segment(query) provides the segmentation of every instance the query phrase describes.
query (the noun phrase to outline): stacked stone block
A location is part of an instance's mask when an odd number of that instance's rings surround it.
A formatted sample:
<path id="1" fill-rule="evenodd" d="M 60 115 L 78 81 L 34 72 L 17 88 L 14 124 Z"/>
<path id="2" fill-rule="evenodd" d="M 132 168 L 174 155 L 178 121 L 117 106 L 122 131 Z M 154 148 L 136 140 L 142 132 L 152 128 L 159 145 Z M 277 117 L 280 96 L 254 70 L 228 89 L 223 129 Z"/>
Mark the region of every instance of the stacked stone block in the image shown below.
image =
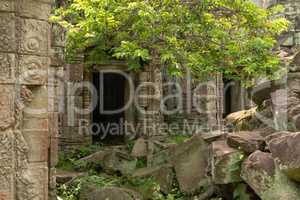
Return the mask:
<path id="1" fill-rule="evenodd" d="M 176 78 L 172 77 L 166 73 L 164 73 L 164 84 L 167 84 L 169 87 L 164 87 L 164 97 L 170 95 L 175 96 L 179 94 L 182 99 L 181 103 L 178 98 L 174 99 L 169 99 L 166 106 L 167 110 L 171 110 L 180 107 L 176 113 L 170 114 L 165 114 L 164 116 L 166 123 L 170 124 L 169 132 L 180 134 L 193 134 L 197 132 L 210 130 L 214 130 L 218 128 L 220 124 L 218 117 L 222 117 L 218 113 L 219 100 L 221 92 L 219 92 L 219 86 L 216 77 L 206 82 L 205 81 L 201 82 L 192 77 L 191 73 L 187 73 L 183 78 Z M 169 86 L 172 83 L 176 84 L 180 87 L 180 91 L 174 86 Z M 172 124 L 177 125 L 179 126 L 172 126 Z M 223 92 L 223 87 L 221 89 Z"/>
<path id="2" fill-rule="evenodd" d="M 61 150 L 68 150 L 77 148 L 91 143 L 92 136 L 85 130 L 89 130 L 82 127 L 81 128 L 83 120 L 90 119 L 92 113 L 84 114 L 84 106 L 86 106 L 87 102 L 83 103 L 85 98 L 85 101 L 89 101 L 89 94 L 83 84 L 84 78 L 84 67 L 82 60 L 79 60 L 74 63 L 65 65 L 64 70 L 64 96 L 61 102 L 63 111 L 62 109 L 60 124 L 60 141 L 59 146 Z M 85 123 L 86 126 L 90 123 Z"/>
<path id="3" fill-rule="evenodd" d="M 51 31 L 51 64 L 48 73 L 48 114 L 49 124 L 50 142 L 49 147 L 50 145 L 49 154 L 50 155 L 49 162 L 49 199 L 56 199 L 56 171 L 55 167 L 58 161 L 58 154 L 59 132 L 59 120 L 61 113 L 60 105 L 60 101 L 64 94 L 63 93 L 64 82 L 63 78 L 64 68 L 64 52 L 66 40 L 66 32 L 63 27 L 57 24 L 52 24 Z M 52 9 L 56 8 L 56 5 L 52 5 Z"/>

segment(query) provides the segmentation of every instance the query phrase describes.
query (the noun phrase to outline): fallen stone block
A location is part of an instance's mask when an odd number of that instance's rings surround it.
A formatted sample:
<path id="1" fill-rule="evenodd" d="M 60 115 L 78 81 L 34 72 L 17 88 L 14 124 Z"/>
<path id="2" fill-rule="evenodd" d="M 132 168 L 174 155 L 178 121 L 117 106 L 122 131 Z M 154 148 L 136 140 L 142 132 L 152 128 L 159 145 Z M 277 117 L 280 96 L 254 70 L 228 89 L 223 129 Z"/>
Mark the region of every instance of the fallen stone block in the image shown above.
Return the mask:
<path id="1" fill-rule="evenodd" d="M 209 167 L 209 156 L 211 153 L 211 147 L 203 139 L 200 135 L 196 135 L 183 143 L 179 144 L 175 147 L 171 149 L 172 163 L 174 167 L 176 175 L 179 185 L 181 191 L 185 193 L 193 193 L 196 191 L 204 191 L 211 186 L 211 179 L 208 175 Z"/>
<path id="2" fill-rule="evenodd" d="M 264 150 L 265 146 L 265 142 L 263 137 L 257 132 L 251 131 L 253 132 L 247 131 L 240 131 L 242 132 L 229 133 L 227 137 L 227 143 L 230 147 L 238 149 L 243 151 L 244 152 L 249 154 L 254 152 L 257 150 Z"/>
<path id="3" fill-rule="evenodd" d="M 102 163 L 101 164 L 101 165 L 106 172 L 110 174 L 119 173 L 120 173 L 123 175 L 129 175 L 133 173 L 135 171 L 136 167 L 137 159 L 134 158 L 126 153 L 116 150 L 114 150 L 109 153 L 105 155 Z"/>
<path id="4" fill-rule="evenodd" d="M 140 194 L 132 190 L 123 188 L 113 187 L 102 187 L 102 188 L 91 186 L 85 186 L 80 193 L 80 200 L 141 200 L 143 199 Z"/>
<path id="5" fill-rule="evenodd" d="M 110 152 L 104 151 L 98 151 L 90 155 L 83 158 L 79 159 L 79 162 L 85 162 L 95 164 L 97 164 L 103 161 L 105 157 L 105 155 L 106 155 Z"/>
<path id="6" fill-rule="evenodd" d="M 247 158 L 243 163 L 241 176 L 260 197 L 263 193 L 268 190 L 269 185 L 272 184 L 272 179 L 275 173 L 275 164 L 271 154 L 269 153 L 265 153 L 260 151 L 256 151 Z"/>
<path id="7" fill-rule="evenodd" d="M 280 88 L 280 84 L 279 82 L 265 81 L 255 86 L 255 87 L 248 91 L 249 92 L 249 96 L 254 103 L 259 106 L 260 105 L 262 105 L 264 101 L 270 99 L 271 97 L 271 93 L 276 90 Z"/>
<path id="8" fill-rule="evenodd" d="M 217 141 L 223 139 L 225 135 L 224 133 L 218 130 L 218 131 L 207 132 L 203 133 L 198 133 L 206 142 L 211 143 L 215 141 Z"/>
<path id="9" fill-rule="evenodd" d="M 270 141 L 276 138 L 281 138 L 279 137 L 286 136 L 288 134 L 290 134 L 290 132 L 286 131 L 282 131 L 280 132 L 276 132 L 269 135 L 264 138 L 265 141 L 267 145 L 271 142 Z"/>
<path id="10" fill-rule="evenodd" d="M 132 156 L 138 158 L 138 157 L 142 157 L 147 156 L 147 141 L 145 139 L 141 138 L 137 140 L 136 140 L 131 153 Z"/>
<path id="11" fill-rule="evenodd" d="M 268 146 L 271 153 L 276 163 L 280 170 L 286 174 L 289 178 L 296 181 L 300 181 L 300 133 L 284 133 L 284 132 L 276 136 L 276 135 L 271 136 L 273 137 L 268 138 Z"/>
<path id="12" fill-rule="evenodd" d="M 283 200 L 289 199 L 298 200 L 300 199 L 300 194 L 298 189 L 296 185 L 291 181 L 282 173 L 278 170 L 276 168 L 274 160 L 270 153 L 266 153 L 259 151 L 253 153 L 243 162 L 241 176 L 246 183 L 251 187 L 262 200 L 272 200 L 276 199 Z"/>
<path id="13" fill-rule="evenodd" d="M 149 178 L 153 178 L 160 186 L 161 191 L 165 193 L 166 194 L 170 193 L 172 189 L 174 177 L 174 173 L 172 167 L 173 166 L 167 165 L 161 165 L 163 166 L 159 166 L 150 168 L 145 168 L 137 169 L 133 175 L 133 177 Z"/>
<path id="14" fill-rule="evenodd" d="M 240 182 L 242 181 L 241 176 L 240 178 L 241 163 L 244 158 L 244 153 L 236 149 L 232 148 L 228 146 L 225 140 L 221 141 L 217 141 L 212 143 L 212 152 L 213 150 L 212 159 L 212 174 L 213 182 L 216 184 L 226 184 Z"/>
<path id="15" fill-rule="evenodd" d="M 256 109 L 257 108 L 251 108 L 253 109 L 239 111 L 237 112 L 232 113 L 227 116 L 225 120 L 226 122 L 226 126 L 230 128 L 235 127 L 235 129 L 242 130 L 248 130 L 250 125 L 249 122 L 255 117 Z"/>
<path id="16" fill-rule="evenodd" d="M 149 153 L 147 157 L 147 166 L 150 167 L 158 166 L 166 164 L 170 164 L 171 162 L 171 149 L 173 148 L 168 148 L 170 149 L 165 149 L 155 153 Z"/>
<path id="17" fill-rule="evenodd" d="M 73 172 L 65 171 L 61 170 L 57 170 L 56 175 L 55 173 L 56 179 L 56 183 L 60 184 L 64 184 L 75 179 L 79 177 L 81 177 L 85 175 L 85 173 Z"/>

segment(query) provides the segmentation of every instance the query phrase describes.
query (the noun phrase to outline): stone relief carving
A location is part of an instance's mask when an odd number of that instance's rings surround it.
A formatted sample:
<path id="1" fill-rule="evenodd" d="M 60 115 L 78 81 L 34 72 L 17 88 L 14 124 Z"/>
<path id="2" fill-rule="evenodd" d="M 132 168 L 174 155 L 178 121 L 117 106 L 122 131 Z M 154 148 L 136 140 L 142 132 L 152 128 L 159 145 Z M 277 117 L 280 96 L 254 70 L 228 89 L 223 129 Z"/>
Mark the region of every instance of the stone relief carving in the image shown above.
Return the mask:
<path id="1" fill-rule="evenodd" d="M 6 86 L 0 85 L 0 94 L 6 94 L 0 96 L 0 130 L 5 130 L 12 126 L 15 120 L 13 114 L 14 105 L 13 86 L 9 86 L 5 85 Z"/>
<path id="2" fill-rule="evenodd" d="M 0 3 L 0 10 L 3 11 L 13 11 L 13 8 L 14 2 L 10 0 L 1 0 Z"/>
<path id="3" fill-rule="evenodd" d="M 16 121 L 14 127 L 15 155 L 15 168 L 16 180 L 17 200 L 32 200 L 38 195 L 34 187 L 34 184 L 31 177 L 31 171 L 28 166 L 28 158 L 29 148 L 27 143 L 21 131 L 21 127 L 23 118 L 23 110 L 26 104 L 30 102 L 32 98 L 32 94 L 30 90 L 25 86 L 23 86 L 20 92 L 21 98 L 15 101 L 15 107 L 14 114 Z"/>
<path id="4" fill-rule="evenodd" d="M 19 66 L 21 73 L 21 83 L 25 84 L 36 85 L 41 85 L 45 83 L 47 79 L 47 68 L 49 64 L 49 60 L 47 57 L 29 56 L 21 56 L 20 59 Z"/>
<path id="5" fill-rule="evenodd" d="M 23 103 L 28 103 L 32 101 L 33 95 L 32 91 L 25 86 L 22 86 L 21 90 L 20 94 L 21 92 L 20 96 Z"/>
<path id="6" fill-rule="evenodd" d="M 53 24 L 52 27 L 52 46 L 63 47 L 66 45 L 66 31 L 63 27 L 58 24 Z"/>
<path id="7" fill-rule="evenodd" d="M 2 50 L 9 51 L 13 51 L 15 48 L 15 18 L 14 14 L 6 13 L 0 13 L 0 49 Z"/>
<path id="8" fill-rule="evenodd" d="M 21 35 L 20 50 L 22 53 L 37 54 L 41 55 L 42 53 L 43 55 L 47 54 L 49 43 L 48 44 L 49 32 L 49 26 L 48 22 L 40 21 L 32 19 L 22 19 L 21 22 Z"/>
<path id="9" fill-rule="evenodd" d="M 35 0 L 19 0 L 18 5 L 19 8 L 17 9 L 21 12 L 21 16 L 38 19 L 44 20 L 48 20 L 50 15 L 51 5 L 48 3 L 43 2 L 39 2 Z"/>
<path id="10" fill-rule="evenodd" d="M 64 48 L 62 47 L 58 47 L 52 46 L 51 64 L 53 66 L 60 66 L 64 65 L 65 61 L 65 55 Z"/>
<path id="11" fill-rule="evenodd" d="M 0 0 L 0 95 L 0 126 L 0 200 L 43 200 L 47 199 L 47 195 L 48 168 L 46 162 L 41 164 L 37 163 L 32 164 L 29 159 L 31 154 L 23 129 L 24 110 L 28 103 L 35 99 L 30 89 L 26 85 L 44 85 L 47 80 L 48 67 L 50 63 L 49 55 L 50 37 L 50 26 L 48 18 L 52 4 L 54 0 Z M 19 85 L 16 82 L 16 77 L 20 77 L 25 85 Z M 39 99 L 47 101 L 47 96 L 43 96 Z M 17 49 L 18 56 L 15 54 Z"/>
<path id="12" fill-rule="evenodd" d="M 13 135 L 13 131 L 9 130 L 8 131 L 2 132 L 1 131 L 0 138 L 0 191 L 10 191 L 13 183 Z"/>
<path id="13" fill-rule="evenodd" d="M 68 70 L 67 74 L 68 76 L 68 80 L 74 82 L 79 82 L 83 80 L 83 70 L 84 68 L 82 64 L 71 64 L 73 65 L 68 65 Z"/>
<path id="14" fill-rule="evenodd" d="M 15 62 L 15 55 L 13 54 L 8 54 L 0 53 L 0 82 L 10 82 L 14 80 L 15 74 L 14 76 Z"/>
<path id="15" fill-rule="evenodd" d="M 16 186 L 17 200 L 31 200 L 38 196 L 32 182 L 31 171 L 28 167 L 28 156 L 29 148 L 21 131 L 21 125 L 23 117 L 23 113 L 24 105 L 31 100 L 31 92 L 27 87 L 23 86 L 21 89 L 21 99 L 15 99 L 13 94 L 15 89 L 14 86 L 0 85 L 0 93 L 5 95 L 0 95 L 0 128 L 1 132 L 0 137 L 0 199 L 6 200 L 12 198 L 8 197 L 12 194 L 12 187 Z"/>
<path id="16" fill-rule="evenodd" d="M 28 180 L 34 180 L 34 186 L 33 186 L 35 193 L 33 196 L 30 200 L 45 200 L 49 198 L 47 198 L 48 182 L 48 171 L 47 164 L 45 163 L 31 163 L 29 166 L 30 170 L 31 168 L 30 179 Z"/>
<path id="17" fill-rule="evenodd" d="M 14 133 L 15 137 L 14 139 L 16 143 L 15 148 L 16 155 L 15 156 L 16 161 L 15 165 L 16 181 L 17 199 L 20 200 L 31 200 L 36 196 L 37 196 L 36 192 L 34 189 L 34 184 L 31 177 L 31 171 L 28 167 L 28 154 L 29 148 L 20 130 L 15 130 Z"/>

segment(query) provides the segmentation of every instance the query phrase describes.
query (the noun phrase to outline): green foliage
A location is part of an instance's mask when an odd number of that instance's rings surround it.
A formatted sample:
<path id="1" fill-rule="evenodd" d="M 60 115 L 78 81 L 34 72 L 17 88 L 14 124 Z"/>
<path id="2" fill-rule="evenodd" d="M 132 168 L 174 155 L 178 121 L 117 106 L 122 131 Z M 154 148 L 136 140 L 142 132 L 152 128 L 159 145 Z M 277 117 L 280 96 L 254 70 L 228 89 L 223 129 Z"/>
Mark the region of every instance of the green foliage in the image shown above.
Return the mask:
<path id="1" fill-rule="evenodd" d="M 83 161 L 79 161 L 79 159 L 87 156 L 93 153 L 94 153 L 102 148 L 102 145 L 100 144 L 96 144 L 98 145 L 91 145 L 74 150 L 66 153 L 64 152 L 60 152 L 59 155 L 59 159 L 58 163 L 56 167 L 59 169 L 61 169 L 67 171 L 85 171 L 89 169 L 88 163 Z"/>
<path id="2" fill-rule="evenodd" d="M 168 142 L 176 144 L 179 144 L 184 142 L 190 138 L 191 137 L 190 135 L 176 134 L 177 135 L 172 135 L 168 137 Z"/>
<path id="3" fill-rule="evenodd" d="M 120 186 L 120 180 L 116 178 L 112 177 L 107 177 L 95 175 L 91 175 L 93 176 L 88 176 L 82 179 L 83 182 L 88 183 L 88 185 L 92 184 L 97 186 L 98 187 L 107 187 Z"/>
<path id="4" fill-rule="evenodd" d="M 147 165 L 147 157 L 141 157 L 137 159 L 136 169 L 137 168 L 145 168 Z"/>
<path id="5" fill-rule="evenodd" d="M 127 142 L 127 148 L 129 152 L 132 152 L 133 148 L 135 144 L 135 141 L 131 140 Z"/>
<path id="6" fill-rule="evenodd" d="M 241 168 L 242 163 L 245 158 L 245 155 L 241 153 L 242 154 L 237 154 L 232 157 L 230 163 L 229 171 L 232 172 L 239 171 Z"/>
<path id="7" fill-rule="evenodd" d="M 124 60 L 128 63 L 129 69 L 138 70 L 146 63 L 155 63 L 160 62 L 161 66 L 166 66 L 171 74 L 181 75 L 187 66 L 196 77 L 204 78 L 216 73 L 221 73 L 228 79 L 242 80 L 247 86 L 253 78 L 264 76 L 271 78 L 277 78 L 280 61 L 273 51 L 276 46 L 276 36 L 288 29 L 289 23 L 277 13 L 283 10 L 283 6 L 276 6 L 268 10 L 258 7 L 250 0 L 204 0 L 200 1 L 156 0 L 147 1 L 135 0 L 71 0 L 68 8 L 59 8 L 52 17 L 52 21 L 59 23 L 68 30 L 67 52 L 70 58 L 79 52 L 85 52 L 87 62 L 96 63 L 102 63 L 114 59 Z"/>
<path id="8" fill-rule="evenodd" d="M 57 163 L 56 168 L 61 169 L 67 171 L 75 171 L 74 167 L 74 163 L 76 160 L 69 154 L 62 152 L 59 153 L 59 157 L 58 164 Z"/>
<path id="9" fill-rule="evenodd" d="M 80 178 L 77 179 L 70 184 L 66 185 L 67 184 L 58 185 L 57 189 L 58 195 L 65 200 L 79 200 L 79 195 L 81 190 L 86 186 L 92 185 L 100 188 L 107 187 L 120 187 L 132 189 L 138 192 L 149 199 L 158 200 L 185 200 L 183 195 L 177 187 L 173 187 L 175 188 L 169 194 L 165 195 L 160 192 L 160 187 L 153 179 L 149 178 L 143 178 L 121 177 L 115 177 L 99 174 L 101 175 L 92 175 Z"/>
<path id="10" fill-rule="evenodd" d="M 90 186 L 91 185 L 95 186 L 99 188 L 108 187 L 120 187 L 129 188 L 137 191 L 143 195 L 149 194 L 152 200 L 152 196 L 157 195 L 153 193 L 158 186 L 156 182 L 149 178 L 150 179 L 143 178 L 121 177 L 116 177 L 104 175 L 99 174 L 101 175 L 92 175 L 84 177 L 77 179 L 72 183 L 67 185 L 64 184 L 57 187 L 58 195 L 64 199 L 65 200 L 78 200 L 79 198 L 80 191 L 86 186 Z M 159 193 L 159 191 L 156 192 Z"/>
<path id="11" fill-rule="evenodd" d="M 247 185 L 243 183 L 239 183 L 235 188 L 233 196 L 234 198 L 234 200 L 250 200 L 251 198 L 249 194 L 247 194 Z"/>
<path id="12" fill-rule="evenodd" d="M 79 199 L 79 195 L 81 188 L 81 183 L 82 182 L 78 181 L 77 182 L 69 186 L 68 186 L 64 184 L 57 187 L 57 195 L 61 197 L 64 200 L 77 200 Z"/>

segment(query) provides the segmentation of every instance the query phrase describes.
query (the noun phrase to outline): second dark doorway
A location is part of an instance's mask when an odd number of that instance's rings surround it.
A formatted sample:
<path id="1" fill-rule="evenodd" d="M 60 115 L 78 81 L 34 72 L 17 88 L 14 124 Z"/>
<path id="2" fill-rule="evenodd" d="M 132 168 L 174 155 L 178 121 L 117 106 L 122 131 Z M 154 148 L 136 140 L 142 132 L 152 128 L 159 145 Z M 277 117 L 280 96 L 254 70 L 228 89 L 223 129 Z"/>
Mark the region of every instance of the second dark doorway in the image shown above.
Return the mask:
<path id="1" fill-rule="evenodd" d="M 98 134 L 93 136 L 93 142 L 101 142 L 111 144 L 118 144 L 124 142 L 124 127 L 123 129 L 124 115 L 125 117 L 124 111 L 116 113 L 105 113 L 108 111 L 115 111 L 119 109 L 123 108 L 125 100 L 125 79 L 122 75 L 115 73 L 93 73 L 93 83 L 97 90 L 98 96 L 97 104 L 95 109 L 93 113 L 93 123 L 98 124 L 97 128 L 95 125 L 93 128 L 98 130 L 92 130 L 95 132 L 97 131 Z"/>

